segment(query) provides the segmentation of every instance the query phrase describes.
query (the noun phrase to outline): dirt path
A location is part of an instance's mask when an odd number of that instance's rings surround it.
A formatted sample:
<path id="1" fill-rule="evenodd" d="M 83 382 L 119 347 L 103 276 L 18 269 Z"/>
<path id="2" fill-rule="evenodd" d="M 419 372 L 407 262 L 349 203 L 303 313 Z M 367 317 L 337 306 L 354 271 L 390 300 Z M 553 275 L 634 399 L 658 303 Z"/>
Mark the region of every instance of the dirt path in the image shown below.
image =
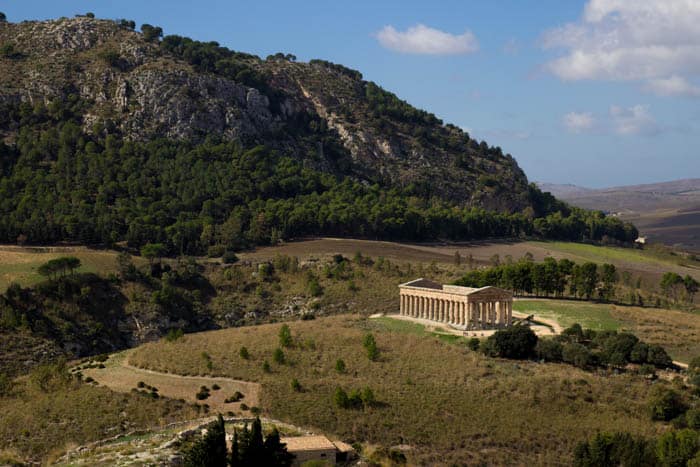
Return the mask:
<path id="1" fill-rule="evenodd" d="M 118 392 L 130 392 L 141 382 L 157 388 L 159 395 L 173 399 L 183 399 L 188 402 L 193 403 L 208 404 L 212 411 L 225 413 L 229 411 L 241 411 L 240 405 L 243 403 L 250 407 L 259 406 L 261 386 L 257 383 L 242 381 L 224 377 L 188 376 L 173 374 L 138 368 L 129 364 L 128 358 L 129 350 L 112 356 L 105 364 L 105 369 L 94 368 L 82 370 L 84 377 L 91 377 L 100 384 Z M 210 388 L 210 396 L 203 400 L 199 400 L 195 397 L 202 385 Z M 240 392 L 245 396 L 240 402 L 226 403 L 225 399 L 231 397 L 236 391 Z M 214 384 L 218 385 L 221 389 L 215 390 L 211 389 Z"/>

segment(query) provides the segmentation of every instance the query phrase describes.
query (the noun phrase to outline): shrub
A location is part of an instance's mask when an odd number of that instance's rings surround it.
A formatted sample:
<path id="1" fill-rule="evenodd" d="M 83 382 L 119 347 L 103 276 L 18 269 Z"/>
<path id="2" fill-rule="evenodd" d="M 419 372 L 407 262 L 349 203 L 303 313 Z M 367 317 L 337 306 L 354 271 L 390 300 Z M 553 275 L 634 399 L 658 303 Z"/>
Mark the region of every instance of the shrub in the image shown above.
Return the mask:
<path id="1" fill-rule="evenodd" d="M 591 364 L 592 358 L 590 350 L 586 347 L 577 343 L 563 344 L 562 351 L 562 360 L 575 366 L 581 368 L 586 368 Z"/>
<path id="2" fill-rule="evenodd" d="M 279 332 L 279 343 L 281 347 L 290 347 L 292 344 L 292 337 L 290 328 L 287 324 L 283 324 Z"/>
<path id="3" fill-rule="evenodd" d="M 4 373 L 0 373 L 0 397 L 8 396 L 11 392 L 13 387 L 13 380 L 8 375 Z"/>
<path id="4" fill-rule="evenodd" d="M 224 264 L 232 264 L 237 262 L 238 258 L 234 252 L 230 251 L 227 251 L 223 253 L 222 260 Z"/>
<path id="5" fill-rule="evenodd" d="M 167 342 L 174 342 L 184 337 L 184 331 L 181 329 L 170 329 L 167 334 L 165 338 Z"/>
<path id="6" fill-rule="evenodd" d="M 367 356 L 368 356 L 369 360 L 373 361 L 377 360 L 379 356 L 379 352 L 374 336 L 369 332 L 365 337 L 363 341 L 363 347 L 365 348 Z"/>
<path id="7" fill-rule="evenodd" d="M 241 410 L 249 410 L 249 406 L 248 408 L 247 404 L 243 403 L 240 406 Z"/>
<path id="8" fill-rule="evenodd" d="M 336 362 L 335 367 L 336 372 L 341 373 L 345 373 L 346 369 L 346 367 L 345 363 L 342 359 L 338 359 Z"/>
<path id="9" fill-rule="evenodd" d="M 285 363 L 285 357 L 284 353 L 281 348 L 277 347 L 273 353 L 273 361 L 276 363 L 281 365 Z"/>
<path id="10" fill-rule="evenodd" d="M 214 383 L 213 385 L 212 383 L 212 390 L 220 390 L 221 388 L 218 384 Z"/>
<path id="11" fill-rule="evenodd" d="M 320 284 L 317 278 L 314 276 L 308 280 L 307 287 L 309 294 L 313 297 L 318 297 L 323 295 L 323 289 Z"/>
<path id="12" fill-rule="evenodd" d="M 553 339 L 539 339 L 535 348 L 535 353 L 539 359 L 549 362 L 558 362 L 562 361 L 562 355 L 563 349 L 561 343 Z"/>
<path id="13" fill-rule="evenodd" d="M 266 359 L 263 363 L 262 368 L 265 373 L 269 373 L 271 372 L 271 368 L 269 363 Z"/>
<path id="14" fill-rule="evenodd" d="M 344 409 L 349 407 L 350 403 L 347 393 L 341 387 L 337 387 L 334 394 L 334 402 L 335 406 Z"/>
<path id="15" fill-rule="evenodd" d="M 480 347 L 480 341 L 478 338 L 474 337 L 467 341 L 467 346 L 470 350 L 474 351 L 478 351 Z"/>
<path id="16" fill-rule="evenodd" d="M 203 400 L 207 399 L 210 395 L 210 390 L 205 386 L 201 386 L 200 390 L 196 393 L 196 399 L 199 400 Z"/>
<path id="17" fill-rule="evenodd" d="M 239 351 L 239 354 L 241 358 L 246 360 L 250 358 L 250 355 L 248 349 L 244 346 L 242 346 Z"/>
<path id="18" fill-rule="evenodd" d="M 689 410 L 685 414 L 685 420 L 688 428 L 695 429 L 700 429 L 700 408 L 694 408 Z"/>
<path id="19" fill-rule="evenodd" d="M 490 356 L 496 356 L 504 358 L 521 359 L 527 358 L 533 355 L 538 339 L 534 332 L 528 326 L 516 325 L 505 329 L 497 331 L 486 340 L 491 344 L 485 348 Z"/>
<path id="20" fill-rule="evenodd" d="M 226 399 L 225 398 L 225 403 L 231 403 L 238 402 L 244 398 L 244 396 L 241 392 L 237 391 L 233 394 L 233 395 Z"/>
<path id="21" fill-rule="evenodd" d="M 291 387 L 293 391 L 297 392 L 301 392 L 302 388 L 300 383 L 295 377 L 291 382 Z"/>
<path id="22" fill-rule="evenodd" d="M 375 397 L 373 391 L 368 387 L 364 387 L 360 395 L 362 403 L 364 406 L 368 407 L 372 406 L 375 402 Z"/>
<path id="23" fill-rule="evenodd" d="M 661 387 L 656 387 L 650 396 L 647 403 L 650 415 L 652 420 L 669 421 L 684 413 L 687 409 L 680 395 L 675 391 L 669 388 Z"/>

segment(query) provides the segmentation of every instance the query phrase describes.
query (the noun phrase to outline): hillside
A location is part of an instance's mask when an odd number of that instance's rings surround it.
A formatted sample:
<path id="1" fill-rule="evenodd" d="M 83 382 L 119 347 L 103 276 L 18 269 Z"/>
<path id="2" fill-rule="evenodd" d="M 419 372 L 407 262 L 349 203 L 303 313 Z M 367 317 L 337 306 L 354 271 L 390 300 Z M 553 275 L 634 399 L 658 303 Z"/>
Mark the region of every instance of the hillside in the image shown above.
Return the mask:
<path id="1" fill-rule="evenodd" d="M 634 227 L 595 213 L 572 209 L 531 185 L 513 157 L 404 102 L 348 68 L 325 61 L 296 62 L 293 56 L 273 55 L 266 59 L 177 36 L 162 36 L 161 28 L 145 25 L 136 33 L 132 22 L 75 18 L 40 22 L 0 23 L 0 132 L 5 143 L 0 145 L 0 214 L 0 241 L 39 243 L 66 241 L 109 244 L 125 240 L 135 248 L 149 242 L 164 242 L 170 253 L 202 254 L 209 248 L 234 249 L 308 235 L 330 235 L 395 239 L 469 238 L 535 236 L 576 240 L 629 241 L 637 236 Z"/>
<path id="2" fill-rule="evenodd" d="M 594 209 L 614 213 L 624 220 L 634 223 L 640 230 L 641 235 L 647 236 L 652 240 L 693 250 L 700 251 L 700 179 L 684 179 L 669 182 L 595 189 L 584 188 L 572 185 L 561 185 L 545 183 L 537 183 L 540 188 L 567 202 L 585 209 Z"/>

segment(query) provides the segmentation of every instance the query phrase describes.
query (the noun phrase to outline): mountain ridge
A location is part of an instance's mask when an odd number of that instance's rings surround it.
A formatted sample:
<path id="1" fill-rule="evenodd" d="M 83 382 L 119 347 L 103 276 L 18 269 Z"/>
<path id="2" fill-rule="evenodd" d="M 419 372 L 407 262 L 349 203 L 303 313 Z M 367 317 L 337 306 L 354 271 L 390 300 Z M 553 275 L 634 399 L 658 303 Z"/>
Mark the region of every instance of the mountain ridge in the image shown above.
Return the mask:
<path id="1" fill-rule="evenodd" d="M 309 235 L 412 240 L 534 236 L 582 241 L 628 242 L 636 238 L 636 228 L 600 214 L 572 208 L 531 185 L 514 158 L 499 147 L 476 141 L 454 125 L 446 124 L 429 112 L 417 109 L 347 67 L 322 60 L 298 62 L 293 55 L 275 54 L 265 59 L 210 43 L 164 33 L 160 27 L 144 24 L 137 33 L 133 21 L 80 18 L 0 24 L 0 138 L 0 241 L 42 243 L 67 240 L 111 245 L 122 240 L 135 249 L 149 243 L 163 243 L 168 254 L 210 254 Z"/>

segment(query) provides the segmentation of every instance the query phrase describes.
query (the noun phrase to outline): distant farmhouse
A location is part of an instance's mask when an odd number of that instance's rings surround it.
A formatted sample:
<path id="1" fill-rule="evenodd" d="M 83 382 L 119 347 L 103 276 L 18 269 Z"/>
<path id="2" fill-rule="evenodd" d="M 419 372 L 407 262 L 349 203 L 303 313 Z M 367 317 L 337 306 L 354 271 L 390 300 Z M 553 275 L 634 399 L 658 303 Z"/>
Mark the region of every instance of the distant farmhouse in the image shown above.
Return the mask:
<path id="1" fill-rule="evenodd" d="M 403 315 L 446 323 L 465 330 L 476 330 L 493 329 L 512 325 L 512 309 L 513 295 L 510 291 L 490 286 L 479 288 L 474 288 L 451 285 L 444 285 L 422 278 L 399 285 L 400 297 L 400 313 Z"/>

